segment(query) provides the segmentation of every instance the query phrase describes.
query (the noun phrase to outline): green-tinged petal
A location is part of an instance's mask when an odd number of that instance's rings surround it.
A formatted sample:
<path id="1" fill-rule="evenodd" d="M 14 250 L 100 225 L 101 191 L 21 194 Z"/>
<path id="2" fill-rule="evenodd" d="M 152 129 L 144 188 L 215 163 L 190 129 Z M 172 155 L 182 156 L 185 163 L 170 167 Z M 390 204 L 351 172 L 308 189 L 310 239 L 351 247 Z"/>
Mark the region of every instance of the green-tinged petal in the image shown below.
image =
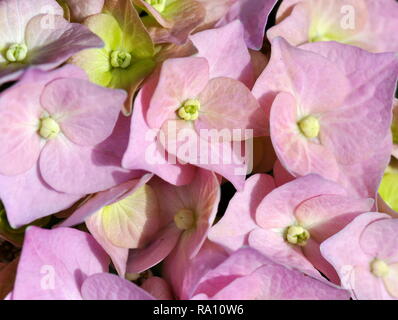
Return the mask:
<path id="1" fill-rule="evenodd" d="M 117 50 L 122 46 L 123 34 L 121 27 L 116 19 L 112 15 L 108 14 L 97 14 L 86 19 L 85 24 L 88 28 L 103 40 L 105 44 L 105 49 L 110 50 Z"/>
<path id="2" fill-rule="evenodd" d="M 379 193 L 382 198 L 393 210 L 398 211 L 398 173 L 392 172 L 390 173 L 386 173 L 383 178 L 379 189 Z"/>
<path id="3" fill-rule="evenodd" d="M 112 75 L 109 54 L 106 49 L 88 49 L 83 51 L 72 57 L 71 62 L 76 65 L 83 69 L 88 74 L 90 81 L 96 84 L 106 87 L 111 83 L 112 79 Z"/>
<path id="4" fill-rule="evenodd" d="M 117 68 L 112 69 L 112 79 L 108 86 L 112 88 L 121 88 L 129 91 L 131 87 L 135 87 L 135 84 L 141 82 L 144 78 L 148 76 L 155 66 L 154 60 L 150 59 L 144 60 L 139 60 L 132 64 L 129 68 L 125 69 Z"/>
<path id="5" fill-rule="evenodd" d="M 139 59 L 149 58 L 154 56 L 154 46 L 151 38 L 144 26 L 131 0 L 106 0 L 104 11 L 105 12 L 115 17 L 122 31 L 122 43 L 120 48 L 129 52 L 134 56 Z"/>
<path id="6" fill-rule="evenodd" d="M 147 240 L 157 232 L 159 228 L 159 208 L 155 193 L 150 186 L 144 185 L 136 190 L 135 192 L 122 200 L 111 205 L 107 206 L 102 209 L 102 217 L 103 229 L 107 238 L 113 245 L 124 248 L 137 248 L 143 246 Z"/>

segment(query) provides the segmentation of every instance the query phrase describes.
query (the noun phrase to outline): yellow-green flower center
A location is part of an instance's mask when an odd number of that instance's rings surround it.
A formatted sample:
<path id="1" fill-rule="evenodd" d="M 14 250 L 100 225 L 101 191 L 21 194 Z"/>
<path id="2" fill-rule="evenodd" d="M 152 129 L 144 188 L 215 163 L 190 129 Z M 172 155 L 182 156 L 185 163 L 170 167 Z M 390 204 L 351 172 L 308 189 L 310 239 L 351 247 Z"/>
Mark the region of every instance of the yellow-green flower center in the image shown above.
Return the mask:
<path id="1" fill-rule="evenodd" d="M 286 231 L 286 241 L 292 244 L 298 245 L 301 246 L 305 246 L 307 242 L 307 241 L 310 237 L 310 233 L 306 229 L 301 226 L 297 225 L 293 225 L 289 227 L 288 227 Z"/>
<path id="2" fill-rule="evenodd" d="M 188 209 L 181 209 L 174 217 L 174 221 L 177 227 L 181 230 L 187 230 L 192 229 L 195 225 L 195 215 L 193 211 Z"/>
<path id="3" fill-rule="evenodd" d="M 315 117 L 311 115 L 310 115 L 303 118 L 298 122 L 298 126 L 300 130 L 300 131 L 306 138 L 310 139 L 318 137 L 320 130 L 320 125 L 319 120 Z"/>
<path id="4" fill-rule="evenodd" d="M 168 0 L 144 0 L 149 4 L 159 12 L 161 12 L 160 13 L 164 11 L 166 6 L 166 1 Z"/>
<path id="5" fill-rule="evenodd" d="M 39 133 L 40 136 L 45 139 L 52 139 L 56 137 L 59 133 L 60 131 L 60 127 L 58 123 L 53 119 L 50 117 L 44 117 L 46 118 L 42 118 L 40 122 Z"/>
<path id="6" fill-rule="evenodd" d="M 180 118 L 187 121 L 192 121 L 197 120 L 199 116 L 200 104 L 199 100 L 195 99 L 190 99 L 186 101 L 185 101 L 183 105 L 178 109 L 177 113 Z"/>
<path id="7" fill-rule="evenodd" d="M 28 50 L 26 45 L 24 44 L 12 44 L 7 50 L 5 56 L 6 54 L 6 59 L 10 62 L 20 62 L 24 60 L 26 58 Z"/>
<path id="8" fill-rule="evenodd" d="M 374 275 L 377 277 L 382 278 L 386 277 L 389 273 L 390 269 L 387 263 L 382 260 L 376 258 L 376 259 L 373 260 L 370 265 L 370 269 L 373 275 Z"/>
<path id="9" fill-rule="evenodd" d="M 112 67 L 116 68 L 120 68 L 124 69 L 129 67 L 131 65 L 132 57 L 130 53 L 122 51 L 116 50 L 111 53 L 110 60 Z"/>

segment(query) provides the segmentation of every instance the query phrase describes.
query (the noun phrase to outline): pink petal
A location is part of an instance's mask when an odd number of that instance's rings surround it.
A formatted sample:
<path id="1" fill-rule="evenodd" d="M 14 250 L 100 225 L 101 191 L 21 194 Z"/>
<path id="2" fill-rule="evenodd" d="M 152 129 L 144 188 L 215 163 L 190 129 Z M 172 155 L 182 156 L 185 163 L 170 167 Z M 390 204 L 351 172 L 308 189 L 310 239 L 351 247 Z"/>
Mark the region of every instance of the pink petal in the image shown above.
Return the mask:
<path id="1" fill-rule="evenodd" d="M 179 163 L 188 163 L 205 169 L 220 174 L 232 183 L 239 191 L 243 188 L 245 177 L 247 173 L 247 160 L 242 155 L 242 146 L 240 141 L 230 142 L 232 133 L 228 130 L 214 132 L 209 130 L 202 130 L 198 131 L 194 129 L 193 124 L 188 121 L 182 120 L 169 120 L 164 124 L 160 133 L 160 141 L 169 154 L 175 155 Z M 239 129 L 238 136 L 242 138 L 242 133 Z"/>
<path id="2" fill-rule="evenodd" d="M 207 59 L 210 67 L 210 78 L 225 77 L 231 78 L 243 82 L 247 87 L 251 88 L 254 83 L 253 71 L 250 56 L 244 41 L 244 32 L 242 24 L 238 21 L 234 21 L 227 25 L 219 28 L 207 30 L 194 34 L 190 38 L 194 45 L 198 50 L 198 56 L 203 57 Z"/>
<path id="3" fill-rule="evenodd" d="M 83 146 L 92 146 L 100 143 L 110 136 L 118 119 L 120 111 L 126 98 L 125 92 L 121 90 L 116 90 L 104 88 L 90 83 L 84 80 L 68 79 L 58 79 L 48 84 L 43 91 L 41 99 L 41 104 L 46 111 L 59 123 L 63 134 L 74 143 Z"/>
<path id="4" fill-rule="evenodd" d="M 35 96 L 31 97 L 30 93 L 38 87 L 33 83 L 29 84 L 27 83 L 23 86 L 3 92 L 0 102 L 0 129 L 2 133 L 0 136 L 0 143 L 2 146 L 0 154 L 0 173 L 6 175 L 16 175 L 24 173 L 33 167 L 37 161 L 39 157 L 41 145 L 41 139 L 37 132 L 39 125 L 39 121 L 42 111 Z"/>
<path id="5" fill-rule="evenodd" d="M 163 272 L 166 278 L 172 286 L 177 298 L 182 299 L 189 299 L 193 296 L 194 291 L 199 284 L 199 280 L 210 271 L 216 267 L 228 257 L 227 253 L 219 246 L 208 240 L 206 240 L 198 254 L 193 258 L 176 261 L 175 256 L 179 253 L 175 250 L 168 256 L 163 265 Z"/>
<path id="6" fill-rule="evenodd" d="M 101 48 L 104 44 L 102 40 L 88 29 L 85 25 L 70 23 L 61 16 L 45 15 L 38 15 L 29 21 L 25 35 L 26 44 L 30 52 L 28 63 L 35 65 L 42 65 L 41 68 L 48 69 L 56 67 L 76 53 L 82 50 L 90 48 Z M 44 21 L 51 21 L 51 27 L 45 26 Z"/>
<path id="7" fill-rule="evenodd" d="M 255 213 L 257 208 L 266 195 L 276 187 L 272 177 L 264 174 L 256 174 L 248 179 L 245 183 L 243 191 L 236 193 L 229 203 L 228 207 L 223 217 L 216 225 L 211 228 L 209 235 L 210 240 L 221 245 L 232 252 L 237 250 L 247 243 L 248 234 L 257 227 L 255 220 Z"/>
<path id="8" fill-rule="evenodd" d="M 81 300 L 80 288 L 85 279 L 89 276 L 98 273 L 107 271 L 108 267 L 109 261 L 105 253 L 102 249 L 89 234 L 77 230 L 62 228 L 51 230 L 46 230 L 35 227 L 30 227 L 26 232 L 24 245 L 18 268 L 16 280 L 13 292 L 13 299 L 52 300 L 72 300 Z"/>
<path id="9" fill-rule="evenodd" d="M 135 100 L 134 108 L 134 112 L 132 116 L 130 138 L 128 146 L 123 158 L 122 164 L 124 168 L 139 170 L 143 170 L 154 173 L 169 183 L 176 185 L 183 185 L 188 183 L 193 179 L 195 172 L 194 167 L 189 165 L 182 165 L 176 161 L 171 161 L 166 152 L 157 139 L 158 131 L 151 131 L 143 116 L 148 109 L 152 94 L 156 87 L 156 77 L 152 76 L 141 90 Z"/>
<path id="10" fill-rule="evenodd" d="M 271 138 L 276 152 L 283 166 L 289 169 L 291 174 L 298 176 L 314 173 L 321 173 L 325 178 L 336 181 L 339 175 L 338 165 L 332 152 L 317 141 L 308 141 L 299 131 L 297 124 L 297 103 L 290 94 L 282 92 L 277 95 L 272 105 L 270 121 L 271 125 Z"/>
<path id="11" fill-rule="evenodd" d="M 122 277 L 124 277 L 126 273 L 126 268 L 129 252 L 129 248 L 124 248 L 118 247 L 112 244 L 106 237 L 105 232 L 103 228 L 103 222 L 100 214 L 93 214 L 87 218 L 86 222 L 86 226 L 89 231 L 94 238 L 106 252 L 110 257 L 118 273 Z"/>
<path id="12" fill-rule="evenodd" d="M 182 232 L 173 224 L 166 226 L 163 230 L 159 232 L 158 237 L 150 244 L 146 248 L 142 249 L 135 249 L 130 251 L 130 253 L 127 264 L 127 273 L 140 273 L 154 266 L 162 261 L 173 249 L 176 245 Z"/>
<path id="13" fill-rule="evenodd" d="M 234 130 L 254 130 L 253 136 L 265 136 L 267 124 L 266 119 L 266 115 L 259 105 L 257 101 L 248 89 L 239 81 L 227 78 L 216 78 L 211 80 L 206 87 L 200 94 L 198 98 L 201 104 L 200 114 L 199 118 L 195 124 L 198 129 L 216 129 L 220 131 L 224 129 Z M 243 137 L 241 140 L 245 140 Z"/>
<path id="14" fill-rule="evenodd" d="M 79 193 L 88 194 L 106 190 L 117 185 L 142 175 L 142 172 L 125 170 L 120 167 L 122 155 L 127 142 L 128 128 L 130 119 L 120 115 L 118 122 L 112 135 L 106 140 L 93 148 L 80 146 L 74 144 L 61 135 L 54 139 L 48 142 L 42 151 L 40 158 L 40 171 L 43 178 L 47 183 L 57 190 L 73 194 Z"/>
<path id="15" fill-rule="evenodd" d="M 375 200 L 369 199 L 357 199 L 345 196 L 328 194 L 317 196 L 304 201 L 296 208 L 295 213 L 296 216 L 301 225 L 305 226 L 311 232 L 311 238 L 315 239 L 319 244 L 342 229 L 357 216 L 362 213 L 371 211 Z"/>
<path id="16" fill-rule="evenodd" d="M 280 187 L 268 194 L 260 204 L 257 210 L 256 217 L 257 223 L 263 228 L 269 229 L 276 228 L 286 228 L 296 221 L 294 213 L 297 207 L 304 201 L 323 194 L 346 195 L 347 193 L 342 187 L 335 183 L 324 179 L 318 175 L 311 174 L 295 180 Z"/>
<path id="17" fill-rule="evenodd" d="M 218 25 L 238 19 L 242 22 L 245 32 L 245 38 L 247 46 L 251 49 L 256 50 L 260 50 L 263 45 L 266 23 L 267 25 L 268 15 L 271 13 L 272 9 L 277 2 L 276 0 L 258 0 L 254 1 L 250 0 L 238 0 L 232 7 L 227 15 L 218 24 Z"/>
<path id="18" fill-rule="evenodd" d="M 299 270 L 313 277 L 320 279 L 322 278 L 320 274 L 306 257 L 303 253 L 301 247 L 293 246 L 286 242 L 282 232 L 276 232 L 269 230 L 257 228 L 250 233 L 248 241 L 250 247 L 257 250 L 277 263 Z"/>
<path id="19" fill-rule="evenodd" d="M 159 300 L 173 300 L 173 294 L 171 289 L 168 283 L 162 278 L 154 276 L 148 279 L 142 284 L 141 288 L 147 292 L 152 296 Z"/>
<path id="20" fill-rule="evenodd" d="M 44 181 L 39 172 L 39 168 L 36 166 L 23 174 L 16 176 L 0 176 L 0 196 L 7 212 L 7 217 L 12 227 L 17 228 L 28 224 L 38 219 L 58 212 L 67 209 L 85 195 L 83 194 L 69 194 L 58 192 L 51 187 Z"/>
<path id="21" fill-rule="evenodd" d="M 63 227 L 68 227 L 76 225 L 82 223 L 87 218 L 102 208 L 106 206 L 114 203 L 121 199 L 129 194 L 133 193 L 136 189 L 140 187 L 146 183 L 151 179 L 152 175 L 146 173 L 141 179 L 137 179 L 129 181 L 105 191 L 96 194 L 83 204 L 68 218 L 59 225 Z"/>
<path id="22" fill-rule="evenodd" d="M 160 128 L 167 119 L 176 119 L 176 111 L 187 99 L 195 99 L 204 88 L 209 80 L 209 67 L 205 58 L 177 58 L 167 60 L 163 63 L 157 86 L 150 101 L 150 105 L 146 116 L 147 122 L 151 128 Z"/>
<path id="23" fill-rule="evenodd" d="M 142 289 L 127 280 L 121 278 L 115 275 L 110 274 L 106 273 L 99 273 L 101 274 L 96 274 L 89 277 L 84 281 L 81 289 L 83 300 L 88 300 L 155 300 L 152 296 Z"/>
<path id="24" fill-rule="evenodd" d="M 89 16 L 100 13 L 101 12 L 104 5 L 104 0 L 87 0 L 83 2 L 79 0 L 64 0 L 67 4 L 71 12 L 71 16 L 74 21 L 79 22 L 83 22 L 84 19 Z"/>

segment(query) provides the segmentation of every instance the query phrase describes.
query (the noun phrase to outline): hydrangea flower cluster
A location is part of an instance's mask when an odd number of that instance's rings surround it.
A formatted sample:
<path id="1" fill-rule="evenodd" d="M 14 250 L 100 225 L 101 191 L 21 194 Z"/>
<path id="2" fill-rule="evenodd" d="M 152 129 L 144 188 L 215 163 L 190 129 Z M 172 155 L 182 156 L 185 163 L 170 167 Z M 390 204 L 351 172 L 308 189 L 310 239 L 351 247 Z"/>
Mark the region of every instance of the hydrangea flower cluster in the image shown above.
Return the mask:
<path id="1" fill-rule="evenodd" d="M 30 299 L 107 300 L 219 300 L 317 299 L 328 300 L 369 299 L 398 300 L 398 2 L 393 0 L 0 0 L 0 249 L 0 298 L 11 300 Z"/>

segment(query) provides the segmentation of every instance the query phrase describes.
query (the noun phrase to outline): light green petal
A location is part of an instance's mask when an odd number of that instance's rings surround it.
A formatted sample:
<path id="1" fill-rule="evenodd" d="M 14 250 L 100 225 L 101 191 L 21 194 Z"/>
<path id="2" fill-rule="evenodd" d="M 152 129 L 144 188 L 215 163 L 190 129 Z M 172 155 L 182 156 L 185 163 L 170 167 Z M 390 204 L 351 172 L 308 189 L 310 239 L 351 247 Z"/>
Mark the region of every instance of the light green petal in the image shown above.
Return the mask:
<path id="1" fill-rule="evenodd" d="M 107 0 L 105 6 L 105 12 L 112 15 L 117 21 L 122 31 L 122 41 L 121 48 L 133 54 L 136 58 L 141 59 L 150 58 L 154 56 L 154 46 L 151 38 L 148 32 L 145 28 L 131 0 Z"/>
<path id="2" fill-rule="evenodd" d="M 112 80 L 108 87 L 115 88 L 121 88 L 129 91 L 130 88 L 135 86 L 151 73 L 155 66 L 155 62 L 151 59 L 144 60 L 140 60 L 131 65 L 128 69 L 124 69 L 116 68 L 112 70 Z"/>
<path id="3" fill-rule="evenodd" d="M 379 189 L 379 193 L 382 198 L 393 210 L 398 211 L 398 173 L 386 173 L 383 178 Z"/>
<path id="4" fill-rule="evenodd" d="M 105 44 L 105 49 L 110 50 L 115 50 L 119 49 L 122 45 L 122 41 L 123 37 L 122 30 L 117 20 L 112 15 L 106 14 L 97 14 L 86 19 L 84 24 L 93 32 L 103 40 Z"/>
<path id="5" fill-rule="evenodd" d="M 75 64 L 84 70 L 88 74 L 90 81 L 94 83 L 105 87 L 109 86 L 112 79 L 112 75 L 109 54 L 106 49 L 89 49 L 82 51 L 76 55 L 71 59 L 71 63 Z"/>

